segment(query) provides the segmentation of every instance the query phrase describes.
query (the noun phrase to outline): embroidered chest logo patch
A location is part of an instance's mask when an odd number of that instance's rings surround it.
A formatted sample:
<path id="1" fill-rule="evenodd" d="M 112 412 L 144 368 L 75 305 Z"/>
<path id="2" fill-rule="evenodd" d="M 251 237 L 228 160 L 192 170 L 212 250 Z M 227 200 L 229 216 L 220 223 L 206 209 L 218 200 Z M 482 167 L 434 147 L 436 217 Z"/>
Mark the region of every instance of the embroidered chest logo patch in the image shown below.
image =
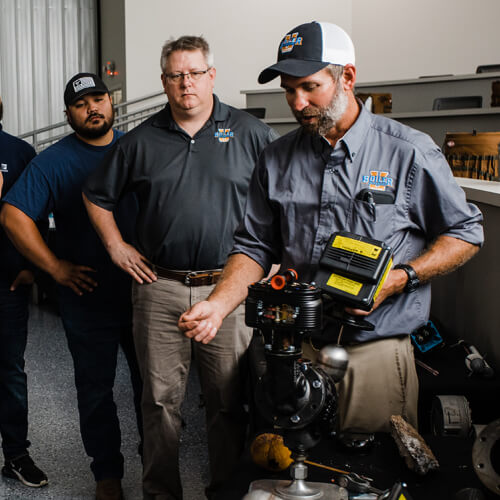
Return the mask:
<path id="1" fill-rule="evenodd" d="M 5 163 L 0 163 L 0 172 L 8 172 L 8 165 Z"/>
<path id="2" fill-rule="evenodd" d="M 370 174 L 362 177 L 362 184 L 368 184 L 370 189 L 385 191 L 387 187 L 393 187 L 393 178 L 389 176 L 389 172 L 377 171 L 370 171 Z"/>
<path id="3" fill-rule="evenodd" d="M 225 143 L 231 140 L 229 139 L 234 137 L 234 132 L 231 131 L 231 129 L 219 129 L 217 130 L 219 131 L 215 132 L 214 137 L 218 139 L 220 143 Z"/>
<path id="4" fill-rule="evenodd" d="M 291 34 L 287 34 L 281 43 L 280 46 L 281 53 L 286 53 L 291 52 L 296 45 L 302 45 L 302 37 L 298 37 L 299 33 L 298 32 Z"/>

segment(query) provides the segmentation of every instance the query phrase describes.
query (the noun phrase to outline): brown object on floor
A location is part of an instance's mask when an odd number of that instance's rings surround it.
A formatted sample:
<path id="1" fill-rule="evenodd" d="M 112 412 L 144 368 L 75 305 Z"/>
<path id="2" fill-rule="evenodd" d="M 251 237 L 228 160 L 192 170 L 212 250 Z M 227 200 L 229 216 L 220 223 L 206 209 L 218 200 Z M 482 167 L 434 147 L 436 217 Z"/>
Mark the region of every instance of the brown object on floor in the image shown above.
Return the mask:
<path id="1" fill-rule="evenodd" d="M 391 434 L 398 447 L 400 455 L 404 458 L 405 462 L 409 469 L 421 475 L 425 475 L 431 470 L 435 470 L 439 468 L 439 463 L 431 450 L 413 426 L 409 425 L 400 415 L 394 415 L 390 417 Z"/>

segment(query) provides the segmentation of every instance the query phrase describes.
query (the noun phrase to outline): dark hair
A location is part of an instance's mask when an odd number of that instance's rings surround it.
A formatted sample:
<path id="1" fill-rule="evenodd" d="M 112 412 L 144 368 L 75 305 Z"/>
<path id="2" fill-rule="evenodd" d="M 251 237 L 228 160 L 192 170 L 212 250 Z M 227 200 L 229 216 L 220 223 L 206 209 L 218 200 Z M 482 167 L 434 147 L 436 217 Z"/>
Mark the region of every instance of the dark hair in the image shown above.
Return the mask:
<path id="1" fill-rule="evenodd" d="M 165 42 L 162 48 L 160 63 L 162 73 L 166 73 L 166 69 L 168 57 L 175 51 L 193 51 L 200 50 L 203 54 L 208 67 L 212 67 L 214 62 L 214 57 L 206 40 L 201 36 L 183 36 L 177 39 L 171 39 Z"/>
<path id="2" fill-rule="evenodd" d="M 0 98 L 0 121 L 2 120 L 3 116 L 3 105 L 1 97 Z"/>

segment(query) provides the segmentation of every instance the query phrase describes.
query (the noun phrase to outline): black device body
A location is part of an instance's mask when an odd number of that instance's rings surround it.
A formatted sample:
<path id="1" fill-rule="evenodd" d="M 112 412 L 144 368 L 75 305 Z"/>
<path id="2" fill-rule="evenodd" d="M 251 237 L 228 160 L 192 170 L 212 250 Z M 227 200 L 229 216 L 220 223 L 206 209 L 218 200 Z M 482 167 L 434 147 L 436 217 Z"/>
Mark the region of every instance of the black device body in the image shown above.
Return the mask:
<path id="1" fill-rule="evenodd" d="M 309 335 L 322 332 L 322 311 L 321 290 L 313 285 L 295 282 L 289 283 L 278 291 L 272 287 L 269 279 L 250 285 L 245 308 L 245 319 L 247 325 L 254 328 L 254 338 L 263 350 L 265 361 L 265 367 L 255 384 L 254 393 L 255 404 L 264 420 L 283 436 L 285 444 L 293 450 L 310 448 L 316 445 L 323 435 L 331 433 L 335 429 L 337 409 L 337 396 L 333 380 L 321 369 L 313 366 L 310 361 L 302 358 L 302 340 Z"/>

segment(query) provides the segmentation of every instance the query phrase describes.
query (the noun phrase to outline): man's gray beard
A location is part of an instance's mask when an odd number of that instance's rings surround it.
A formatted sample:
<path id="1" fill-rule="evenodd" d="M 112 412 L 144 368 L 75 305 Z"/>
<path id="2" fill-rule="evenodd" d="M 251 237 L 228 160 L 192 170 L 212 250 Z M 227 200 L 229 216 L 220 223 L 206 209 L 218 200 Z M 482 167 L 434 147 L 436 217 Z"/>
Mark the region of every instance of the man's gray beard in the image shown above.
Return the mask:
<path id="1" fill-rule="evenodd" d="M 329 130 L 336 126 L 344 114 L 348 106 L 348 94 L 340 87 L 333 97 L 331 102 L 328 106 L 320 108 L 316 123 L 306 124 L 301 124 L 301 125 L 306 132 L 323 136 L 327 134 Z M 299 112 L 295 114 L 300 124 L 301 112 Z"/>

